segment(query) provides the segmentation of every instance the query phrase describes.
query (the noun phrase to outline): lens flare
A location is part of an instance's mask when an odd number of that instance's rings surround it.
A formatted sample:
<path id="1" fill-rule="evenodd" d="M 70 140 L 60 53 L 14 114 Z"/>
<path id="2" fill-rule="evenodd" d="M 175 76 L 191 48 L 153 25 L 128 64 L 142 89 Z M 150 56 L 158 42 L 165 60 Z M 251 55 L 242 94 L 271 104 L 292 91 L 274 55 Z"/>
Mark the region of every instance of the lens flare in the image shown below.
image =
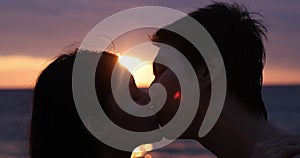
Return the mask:
<path id="1" fill-rule="evenodd" d="M 141 145 L 134 149 L 134 151 L 132 153 L 131 158 L 136 158 L 145 157 L 150 154 L 146 154 L 147 152 L 153 150 L 153 145 L 151 144 L 144 144 L 142 145 Z"/>
<path id="2" fill-rule="evenodd" d="M 173 97 L 175 100 L 180 98 L 180 96 L 181 96 L 179 91 L 176 91 L 176 92 Z"/>

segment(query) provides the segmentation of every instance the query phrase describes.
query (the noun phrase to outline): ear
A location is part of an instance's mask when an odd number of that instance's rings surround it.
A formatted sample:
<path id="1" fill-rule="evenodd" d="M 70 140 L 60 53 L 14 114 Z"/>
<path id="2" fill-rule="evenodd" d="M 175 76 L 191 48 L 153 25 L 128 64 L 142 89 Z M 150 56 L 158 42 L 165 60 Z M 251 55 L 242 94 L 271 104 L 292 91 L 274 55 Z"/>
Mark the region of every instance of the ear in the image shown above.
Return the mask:
<path id="1" fill-rule="evenodd" d="M 198 70 L 199 76 L 197 76 L 202 78 L 200 79 L 208 79 L 210 78 L 211 80 L 215 80 L 218 76 L 222 68 L 222 64 L 220 62 L 219 63 L 217 59 L 213 58 L 211 58 L 213 59 L 208 62 L 210 63 L 205 63 L 208 65 L 206 66 L 199 64 Z M 208 67 L 209 65 L 210 69 Z"/>
<path id="2" fill-rule="evenodd" d="M 86 117 L 84 121 L 85 123 L 86 128 L 92 133 L 104 133 L 104 126 L 101 125 L 101 122 L 97 121 L 94 117 L 90 116 L 89 116 L 87 117 Z"/>
<path id="3" fill-rule="evenodd" d="M 197 77 L 201 80 L 203 81 L 204 80 L 209 80 L 210 78 L 210 74 L 209 70 L 206 66 L 200 65 L 198 67 L 198 71 L 195 73 L 197 73 Z"/>

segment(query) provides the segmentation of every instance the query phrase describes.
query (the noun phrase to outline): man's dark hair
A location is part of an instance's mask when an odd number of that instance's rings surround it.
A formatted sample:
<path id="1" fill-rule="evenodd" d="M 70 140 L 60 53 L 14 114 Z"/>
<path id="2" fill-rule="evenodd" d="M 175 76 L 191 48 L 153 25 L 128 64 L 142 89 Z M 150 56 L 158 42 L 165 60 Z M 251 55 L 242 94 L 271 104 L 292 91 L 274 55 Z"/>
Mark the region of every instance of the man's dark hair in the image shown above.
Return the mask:
<path id="1" fill-rule="evenodd" d="M 189 15 L 201 24 L 209 33 L 217 45 L 223 58 L 225 66 L 227 78 L 228 95 L 234 93 L 246 101 L 251 105 L 257 105 L 255 106 L 249 106 L 251 110 L 258 112 L 267 118 L 266 110 L 262 100 L 261 91 L 263 79 L 263 75 L 262 73 L 265 61 L 265 50 L 263 42 L 263 38 L 266 38 L 266 34 L 267 30 L 261 22 L 253 18 L 254 15 L 260 15 L 260 14 L 248 12 L 246 8 L 236 3 L 232 4 L 222 3 L 215 3 L 190 13 Z M 188 40 L 173 32 L 163 29 L 159 29 L 152 38 L 153 41 L 167 44 L 182 52 L 191 63 L 195 70 L 205 62 L 201 55 L 197 51 L 197 50 Z M 206 68 L 208 67 L 204 64 Z"/>

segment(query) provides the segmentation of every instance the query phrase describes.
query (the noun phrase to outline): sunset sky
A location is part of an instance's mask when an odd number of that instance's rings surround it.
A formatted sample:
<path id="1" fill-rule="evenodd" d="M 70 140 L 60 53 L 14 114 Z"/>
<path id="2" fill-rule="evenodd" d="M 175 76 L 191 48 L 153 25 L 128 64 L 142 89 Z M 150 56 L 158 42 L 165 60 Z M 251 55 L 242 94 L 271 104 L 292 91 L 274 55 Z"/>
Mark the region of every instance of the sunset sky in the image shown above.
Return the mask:
<path id="1" fill-rule="evenodd" d="M 43 0 L 0 0 L 0 7 L 0 88 L 32 88 L 39 73 L 54 57 L 59 55 L 66 46 L 81 41 L 93 27 L 107 17 L 122 10 L 134 7 L 149 5 L 169 7 L 187 13 L 194 10 L 198 7 L 202 7 L 212 2 L 208 0 L 100 0 L 53 0 L 49 1 Z M 269 30 L 268 35 L 268 39 L 265 44 L 267 49 L 267 62 L 264 74 L 265 84 L 300 84 L 300 30 L 300 1 L 292 0 L 259 0 L 245 1 L 240 0 L 236 1 L 243 4 L 251 11 L 259 12 L 264 16 L 263 20 Z M 227 3 L 233 1 L 223 1 Z"/>

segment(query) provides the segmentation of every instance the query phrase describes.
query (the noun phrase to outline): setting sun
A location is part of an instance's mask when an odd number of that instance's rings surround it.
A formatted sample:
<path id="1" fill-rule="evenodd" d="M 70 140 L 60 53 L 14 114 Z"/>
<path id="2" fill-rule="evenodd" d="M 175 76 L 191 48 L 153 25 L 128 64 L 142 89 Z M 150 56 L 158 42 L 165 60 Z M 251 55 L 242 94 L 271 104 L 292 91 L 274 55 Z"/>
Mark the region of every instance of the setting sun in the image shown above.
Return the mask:
<path id="1" fill-rule="evenodd" d="M 129 56 L 123 56 L 119 55 L 119 63 L 123 66 L 127 68 L 132 74 L 136 68 L 140 65 L 144 63 L 138 58 Z"/>

